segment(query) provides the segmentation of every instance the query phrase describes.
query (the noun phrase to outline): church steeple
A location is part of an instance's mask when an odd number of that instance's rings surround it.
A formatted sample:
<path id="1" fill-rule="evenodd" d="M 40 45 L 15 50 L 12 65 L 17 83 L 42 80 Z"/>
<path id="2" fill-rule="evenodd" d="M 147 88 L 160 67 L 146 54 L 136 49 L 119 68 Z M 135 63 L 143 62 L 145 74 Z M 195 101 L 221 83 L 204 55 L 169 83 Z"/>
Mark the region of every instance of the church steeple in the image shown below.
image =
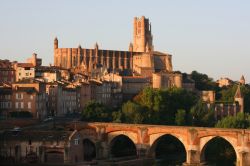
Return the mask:
<path id="1" fill-rule="evenodd" d="M 245 80 L 244 75 L 242 75 L 239 81 L 239 82 L 241 85 L 245 85 Z"/>
<path id="2" fill-rule="evenodd" d="M 244 98 L 241 91 L 240 86 L 241 85 L 238 85 L 234 98 L 235 102 L 238 102 L 240 108 L 240 112 L 244 112 Z"/>

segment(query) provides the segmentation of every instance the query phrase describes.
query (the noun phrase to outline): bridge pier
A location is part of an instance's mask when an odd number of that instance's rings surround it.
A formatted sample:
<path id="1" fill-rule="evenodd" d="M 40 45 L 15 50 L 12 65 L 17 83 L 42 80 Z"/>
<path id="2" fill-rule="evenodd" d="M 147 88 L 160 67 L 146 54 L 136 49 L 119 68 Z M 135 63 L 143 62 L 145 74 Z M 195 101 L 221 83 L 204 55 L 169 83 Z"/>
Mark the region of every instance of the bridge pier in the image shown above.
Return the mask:
<path id="1" fill-rule="evenodd" d="M 187 149 L 186 158 L 186 163 L 182 164 L 185 166 L 200 166 L 202 165 L 200 159 L 200 151 L 192 149 L 188 150 Z"/>
<path id="2" fill-rule="evenodd" d="M 147 145 L 142 144 L 138 144 L 136 145 L 137 153 L 138 158 L 145 158 L 147 153 L 148 149 Z"/>
<path id="3" fill-rule="evenodd" d="M 242 151 L 243 152 L 239 152 L 237 160 L 236 166 L 249 166 L 250 164 L 250 156 L 248 152 Z"/>

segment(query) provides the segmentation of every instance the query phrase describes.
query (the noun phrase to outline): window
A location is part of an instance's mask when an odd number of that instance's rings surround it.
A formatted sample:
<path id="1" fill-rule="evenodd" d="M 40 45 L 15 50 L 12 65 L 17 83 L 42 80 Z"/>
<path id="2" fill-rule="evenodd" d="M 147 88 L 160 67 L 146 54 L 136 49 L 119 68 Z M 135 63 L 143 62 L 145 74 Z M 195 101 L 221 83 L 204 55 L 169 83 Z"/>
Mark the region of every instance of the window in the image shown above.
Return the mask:
<path id="1" fill-rule="evenodd" d="M 16 99 L 22 99 L 23 98 L 23 94 L 19 93 L 16 94 Z"/>
<path id="2" fill-rule="evenodd" d="M 21 102 L 21 108 L 25 107 L 24 106 L 23 102 Z"/>
<path id="3" fill-rule="evenodd" d="M 79 139 L 74 139 L 74 143 L 75 145 L 79 145 Z"/>
<path id="4" fill-rule="evenodd" d="M 31 109 L 31 102 L 28 102 L 28 109 Z"/>
<path id="5" fill-rule="evenodd" d="M 15 103 L 15 108 L 18 109 L 18 102 Z"/>
<path id="6" fill-rule="evenodd" d="M 33 95 L 30 95 L 30 99 L 33 100 Z"/>

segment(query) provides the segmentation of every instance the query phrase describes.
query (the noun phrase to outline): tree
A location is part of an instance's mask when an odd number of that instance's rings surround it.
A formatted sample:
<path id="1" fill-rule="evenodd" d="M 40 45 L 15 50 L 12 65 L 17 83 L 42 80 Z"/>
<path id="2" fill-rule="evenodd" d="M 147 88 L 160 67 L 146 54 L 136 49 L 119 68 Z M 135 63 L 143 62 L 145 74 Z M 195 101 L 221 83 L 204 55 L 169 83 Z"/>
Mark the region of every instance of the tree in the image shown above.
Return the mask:
<path id="1" fill-rule="evenodd" d="M 197 100 L 197 96 L 193 93 L 180 88 L 157 89 L 149 88 L 149 87 L 144 89 L 141 93 L 134 98 L 134 102 L 140 105 L 144 108 L 146 115 L 145 121 L 146 123 L 157 124 L 174 125 L 175 123 L 175 113 L 176 115 L 178 109 L 190 110 L 191 107 L 195 104 Z"/>
<path id="2" fill-rule="evenodd" d="M 238 128 L 245 129 L 250 127 L 250 118 L 249 114 L 245 114 L 240 112 L 241 113 L 239 113 L 235 116 L 230 116 L 226 117 L 219 121 L 217 123 L 215 127 L 222 128 Z"/>
<path id="3" fill-rule="evenodd" d="M 175 123 L 179 126 L 187 125 L 186 124 L 186 111 L 182 109 L 179 109 L 176 114 L 175 117 Z"/>
<path id="4" fill-rule="evenodd" d="M 144 119 L 143 111 L 141 106 L 140 105 L 130 101 L 126 102 L 128 103 L 123 104 L 122 109 L 122 114 L 124 122 L 129 123 L 143 123 Z"/>
<path id="5" fill-rule="evenodd" d="M 84 110 L 82 111 L 81 120 L 86 121 L 97 121 L 102 122 L 102 121 L 106 122 L 111 121 L 111 113 L 110 109 L 109 109 L 104 105 L 95 101 L 90 101 L 86 106 Z"/>
<path id="6" fill-rule="evenodd" d="M 215 121 L 214 116 L 214 111 L 211 106 L 210 108 L 209 106 L 202 102 L 202 100 L 199 100 L 196 105 L 193 106 L 190 111 L 189 120 L 189 124 L 191 124 L 195 126 L 211 127 L 214 126 Z"/>
<path id="7" fill-rule="evenodd" d="M 218 87 L 219 88 L 215 82 L 214 82 L 212 78 L 208 77 L 208 75 L 200 73 L 196 71 L 192 71 L 191 76 L 191 77 L 195 82 L 195 88 L 199 90 L 213 90 L 217 91 Z"/>

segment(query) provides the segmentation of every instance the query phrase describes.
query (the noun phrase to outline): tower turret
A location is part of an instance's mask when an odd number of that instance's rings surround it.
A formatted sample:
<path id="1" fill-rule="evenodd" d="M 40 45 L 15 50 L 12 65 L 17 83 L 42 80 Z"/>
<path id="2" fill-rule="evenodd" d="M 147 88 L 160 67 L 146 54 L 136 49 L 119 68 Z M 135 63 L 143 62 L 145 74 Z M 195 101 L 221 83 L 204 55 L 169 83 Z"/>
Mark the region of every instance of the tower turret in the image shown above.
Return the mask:
<path id="1" fill-rule="evenodd" d="M 244 75 L 242 75 L 239 81 L 239 82 L 241 85 L 245 85 L 245 80 Z"/>
<path id="2" fill-rule="evenodd" d="M 234 98 L 235 102 L 238 102 L 240 108 L 240 112 L 244 112 L 244 98 L 241 91 L 240 86 L 241 85 L 238 85 Z"/>
<path id="3" fill-rule="evenodd" d="M 148 47 L 148 51 L 149 50 L 153 51 L 153 38 L 151 32 L 151 24 L 149 23 L 149 19 L 148 19 L 143 16 L 140 18 L 135 17 L 134 20 L 134 28 L 133 45 L 133 50 L 136 52 L 147 52 L 146 47 Z M 149 46 L 146 46 L 147 45 Z"/>
<path id="4" fill-rule="evenodd" d="M 94 46 L 95 50 L 98 50 L 99 48 L 97 41 Z"/>
<path id="5" fill-rule="evenodd" d="M 58 41 L 57 36 L 54 40 L 54 49 L 57 49 L 58 47 Z"/>
<path id="6" fill-rule="evenodd" d="M 133 52 L 133 45 L 130 41 L 129 47 L 129 51 L 132 52 Z"/>

